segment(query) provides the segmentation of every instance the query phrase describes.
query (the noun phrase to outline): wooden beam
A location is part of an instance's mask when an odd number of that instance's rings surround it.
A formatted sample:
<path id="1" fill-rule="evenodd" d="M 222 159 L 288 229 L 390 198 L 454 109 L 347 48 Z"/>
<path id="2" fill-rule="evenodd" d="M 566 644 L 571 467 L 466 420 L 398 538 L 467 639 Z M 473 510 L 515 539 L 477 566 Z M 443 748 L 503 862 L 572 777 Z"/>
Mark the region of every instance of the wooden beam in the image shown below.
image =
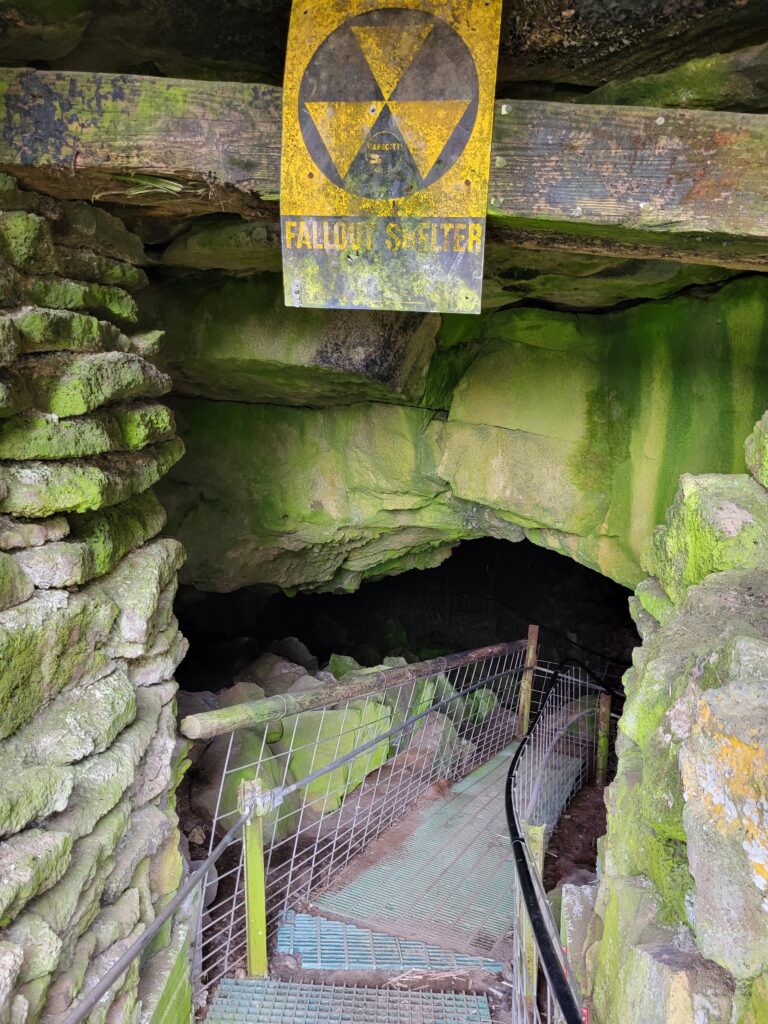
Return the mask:
<path id="1" fill-rule="evenodd" d="M 668 258 L 747 269 L 768 268 L 768 116 L 703 111 L 578 105 L 524 101 L 499 101 L 496 107 L 489 206 L 491 221 L 519 245 L 553 246 L 572 251 Z M 18 177 L 22 184 L 57 196 L 144 205 L 166 213 L 233 211 L 250 216 L 275 215 L 279 186 L 281 94 L 274 86 L 4 69 L 0 71 L 0 101 L 5 129 L 0 137 L 0 167 Z M 157 184 L 121 180 L 131 174 L 161 178 Z M 180 192 L 167 191 L 161 179 L 179 183 Z"/>

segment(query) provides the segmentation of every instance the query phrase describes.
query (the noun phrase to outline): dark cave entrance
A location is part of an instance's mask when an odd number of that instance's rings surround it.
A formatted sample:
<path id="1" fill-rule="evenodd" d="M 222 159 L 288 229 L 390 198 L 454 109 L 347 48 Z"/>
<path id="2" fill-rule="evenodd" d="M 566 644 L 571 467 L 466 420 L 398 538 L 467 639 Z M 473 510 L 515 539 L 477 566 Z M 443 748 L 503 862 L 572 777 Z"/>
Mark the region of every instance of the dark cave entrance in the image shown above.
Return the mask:
<path id="1" fill-rule="evenodd" d="M 182 630 L 190 642 L 190 651 L 177 674 L 182 689 L 216 691 L 231 685 L 239 670 L 284 637 L 298 637 L 324 667 L 332 654 L 352 655 L 362 666 L 381 664 L 385 657 L 398 656 L 412 662 L 524 637 L 530 622 L 541 626 L 541 656 L 551 662 L 575 657 L 599 676 L 617 684 L 639 639 L 628 611 L 629 590 L 568 558 L 524 541 L 512 544 L 503 540 L 486 539 L 462 543 L 442 566 L 368 582 L 352 594 L 269 594 L 258 588 L 245 588 L 228 594 L 206 593 L 182 586 L 176 607 Z"/>

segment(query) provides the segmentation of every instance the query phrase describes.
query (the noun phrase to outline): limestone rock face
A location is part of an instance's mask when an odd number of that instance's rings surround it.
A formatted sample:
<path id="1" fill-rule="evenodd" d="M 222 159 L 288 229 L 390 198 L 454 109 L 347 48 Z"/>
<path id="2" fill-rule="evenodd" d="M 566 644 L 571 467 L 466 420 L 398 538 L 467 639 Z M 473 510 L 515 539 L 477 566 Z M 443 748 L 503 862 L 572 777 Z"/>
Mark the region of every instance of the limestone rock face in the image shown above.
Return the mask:
<path id="1" fill-rule="evenodd" d="M 299 406 L 373 400 L 394 402 L 415 401 L 422 395 L 440 318 L 409 313 L 359 312 L 351 323 L 347 312 L 285 308 L 280 275 L 262 275 L 255 278 L 214 279 L 196 278 L 147 290 L 141 300 L 147 323 L 166 330 L 155 357 L 159 366 L 173 376 L 175 390 L 183 394 L 235 401 L 264 402 Z"/>
<path id="2" fill-rule="evenodd" d="M 695 883 L 694 914 L 696 934 L 704 954 L 726 967 L 737 978 L 752 978 L 768 968 L 768 714 L 768 683 L 765 678 L 768 642 L 740 638 L 729 647 L 730 665 L 723 673 L 725 686 L 705 692 L 699 700 L 691 733 L 683 745 L 680 758 L 685 804 L 683 815 L 690 868 Z"/>
<path id="3" fill-rule="evenodd" d="M 292 312 L 309 317 L 309 311 L 280 311 L 271 337 L 257 316 L 259 288 L 271 294 L 261 279 L 215 279 L 204 286 L 205 313 L 194 313 L 196 279 L 164 281 L 161 294 L 184 328 L 169 323 L 165 347 L 177 390 L 196 397 L 173 400 L 188 453 L 161 486 L 171 528 L 189 550 L 185 579 L 203 589 L 224 590 L 251 584 L 351 591 L 365 579 L 439 563 L 459 540 L 476 536 L 529 537 L 633 587 L 647 574 L 640 568 L 648 540 L 674 498 L 681 473 L 696 474 L 697 496 L 689 495 L 673 516 L 693 516 L 692 501 L 699 503 L 703 529 L 710 530 L 718 513 L 707 506 L 705 474 L 744 474 L 743 441 L 764 409 L 768 383 L 768 352 L 763 325 L 768 307 L 768 284 L 759 277 L 734 281 L 710 295 L 684 296 L 601 313 L 512 308 L 474 318 L 444 318 L 416 390 L 371 393 L 369 384 L 346 384 L 337 395 L 321 390 L 316 347 L 324 336 L 306 326 L 296 345 L 286 339 Z M 708 542 L 712 563 L 703 573 L 733 566 L 730 551 L 740 543 L 746 552 L 749 532 L 727 535 L 737 522 L 725 514 L 723 535 Z M 663 535 L 677 569 L 651 571 L 674 589 L 671 575 L 683 573 L 682 588 L 697 580 L 695 560 L 675 548 L 674 524 Z M 730 501 L 748 503 L 739 515 L 758 516 L 763 503 L 758 484 L 744 477 Z M 291 361 L 291 378 L 279 374 L 269 347 L 274 344 Z M 350 335 L 359 321 L 347 318 L 345 324 L 344 358 L 354 358 Z M 244 324 L 261 323 L 256 342 Z M 224 298 L 231 294 L 243 297 L 231 310 Z M 288 408 L 298 399 L 313 408 Z"/>

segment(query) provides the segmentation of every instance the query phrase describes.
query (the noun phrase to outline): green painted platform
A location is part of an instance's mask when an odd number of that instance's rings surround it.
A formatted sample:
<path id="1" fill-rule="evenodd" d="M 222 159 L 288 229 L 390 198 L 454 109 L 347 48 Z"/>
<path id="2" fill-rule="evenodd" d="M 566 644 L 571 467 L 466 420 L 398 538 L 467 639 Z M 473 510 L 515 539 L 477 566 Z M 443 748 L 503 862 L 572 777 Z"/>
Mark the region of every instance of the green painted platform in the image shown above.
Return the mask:
<path id="1" fill-rule="evenodd" d="M 509 764 L 517 745 L 513 743 L 456 785 L 444 796 L 409 813 L 398 826 L 402 840 L 395 847 L 387 833 L 370 848 L 368 859 L 382 852 L 373 864 L 361 870 L 353 863 L 314 903 L 316 911 L 353 924 L 406 939 L 413 939 L 465 954 L 488 955 L 513 925 L 515 911 L 513 892 L 514 865 L 504 811 L 504 787 Z"/>

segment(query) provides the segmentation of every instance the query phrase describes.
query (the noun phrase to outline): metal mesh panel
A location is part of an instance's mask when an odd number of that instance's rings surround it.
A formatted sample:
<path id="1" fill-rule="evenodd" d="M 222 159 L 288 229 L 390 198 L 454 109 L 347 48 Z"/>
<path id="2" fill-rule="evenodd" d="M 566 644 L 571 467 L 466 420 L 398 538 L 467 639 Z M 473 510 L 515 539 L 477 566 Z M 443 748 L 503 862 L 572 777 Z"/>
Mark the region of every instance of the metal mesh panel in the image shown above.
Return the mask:
<path id="1" fill-rule="evenodd" d="M 549 835 L 575 793 L 594 777 L 598 747 L 598 704 L 601 691 L 591 683 L 583 669 L 572 667 L 560 672 L 554 665 L 539 664 L 535 672 L 540 681 L 536 691 L 548 694 L 519 759 L 511 781 L 511 797 L 518 819 L 526 826 L 541 826 Z M 558 1024 L 563 1019 L 555 1004 L 550 988 L 538 967 L 538 955 L 526 917 L 522 915 L 513 936 L 513 1024 Z M 560 929 L 552 914 L 538 867 L 526 847 L 525 852 L 535 889 L 538 908 L 577 1005 L 584 1007 L 584 1000 L 575 983 L 560 941 Z M 516 874 L 516 886 L 520 906 L 519 881 Z"/>
<path id="2" fill-rule="evenodd" d="M 266 901 L 269 933 L 273 938 L 285 910 L 303 908 L 310 897 L 325 888 L 348 863 L 402 816 L 436 783 L 461 779 L 505 748 L 518 733 L 518 700 L 525 650 L 521 644 L 508 646 L 504 653 L 394 686 L 374 689 L 355 699 L 283 720 L 283 738 L 270 745 L 264 736 L 254 759 L 239 764 L 237 735 L 233 733 L 211 840 L 234 823 L 238 814 L 226 801 L 237 777 L 258 777 L 266 789 L 284 791 L 283 803 L 265 818 Z M 242 846 L 239 842 L 229 849 L 227 862 L 220 862 L 217 899 L 202 918 L 195 981 L 196 989 L 210 988 L 222 977 L 245 966 L 246 949 L 244 879 Z M 534 692 L 534 707 L 542 697 Z"/>

